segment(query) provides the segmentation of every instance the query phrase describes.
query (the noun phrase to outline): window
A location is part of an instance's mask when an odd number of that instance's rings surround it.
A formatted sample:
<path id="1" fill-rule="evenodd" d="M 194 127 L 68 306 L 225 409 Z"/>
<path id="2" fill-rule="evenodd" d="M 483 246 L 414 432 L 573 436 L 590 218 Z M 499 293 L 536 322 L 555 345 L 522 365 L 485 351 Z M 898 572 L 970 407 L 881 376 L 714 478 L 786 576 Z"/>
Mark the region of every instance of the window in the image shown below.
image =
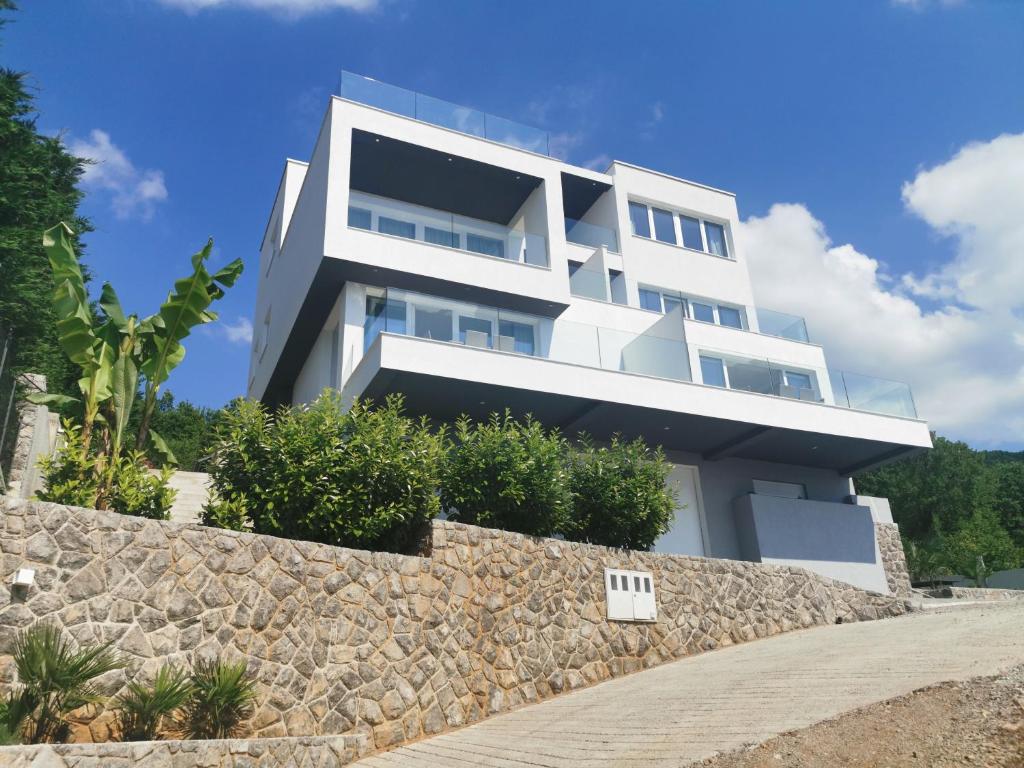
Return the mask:
<path id="1" fill-rule="evenodd" d="M 644 591 L 649 594 L 651 591 L 651 586 L 650 577 L 645 576 L 643 580 L 644 584 Z"/>
<path id="2" fill-rule="evenodd" d="M 608 269 L 609 279 L 609 283 L 611 291 L 611 302 L 624 305 L 628 303 L 626 281 L 622 272 L 614 269 Z"/>
<path id="3" fill-rule="evenodd" d="M 444 341 L 452 341 L 453 331 L 453 311 L 448 309 L 439 309 L 435 310 L 420 306 L 414 306 L 415 337 Z"/>
<path id="4" fill-rule="evenodd" d="M 653 208 L 653 214 L 655 233 L 657 240 L 675 245 L 676 241 L 673 215 L 669 211 Z"/>
<path id="5" fill-rule="evenodd" d="M 640 307 L 646 309 L 661 312 L 662 310 L 661 296 L 660 292 L 640 287 L 639 292 Z"/>
<path id="6" fill-rule="evenodd" d="M 650 238 L 651 234 L 647 206 L 642 204 L 630 201 L 629 204 L 629 211 L 633 234 L 643 237 Z"/>
<path id="7" fill-rule="evenodd" d="M 426 242 L 453 248 L 459 248 L 461 239 L 458 233 L 426 226 L 424 238 Z"/>
<path id="8" fill-rule="evenodd" d="M 470 346 L 491 347 L 492 343 L 491 335 L 492 333 L 492 324 L 490 320 L 472 317 L 459 316 L 459 341 Z"/>
<path id="9" fill-rule="evenodd" d="M 728 257 L 724 227 L 721 225 L 705 221 L 705 230 L 707 238 L 707 249 L 709 253 L 723 257 Z"/>
<path id="10" fill-rule="evenodd" d="M 504 246 L 504 242 L 497 239 L 471 233 L 467 233 L 466 240 L 466 249 L 470 251 L 490 256 L 501 258 L 505 258 Z"/>
<path id="11" fill-rule="evenodd" d="M 712 305 L 692 301 L 691 304 L 693 315 L 693 319 L 705 322 L 714 323 L 715 321 L 714 309 Z"/>
<path id="12" fill-rule="evenodd" d="M 268 346 L 271 320 L 271 314 L 272 308 L 268 308 L 264 318 L 260 333 L 258 351 L 258 356 L 261 361 Z"/>
<path id="13" fill-rule="evenodd" d="M 677 309 L 681 309 L 685 317 L 686 312 L 686 306 L 687 302 L 683 299 L 674 296 L 664 295 L 663 297 L 664 311 L 667 314 Z"/>
<path id="14" fill-rule="evenodd" d="M 392 299 L 388 300 L 385 296 L 377 296 L 369 295 L 366 300 L 366 315 L 364 321 L 364 353 L 368 350 L 372 343 L 381 332 L 389 332 L 406 335 L 406 307 L 405 302 Z"/>
<path id="15" fill-rule="evenodd" d="M 726 381 L 724 365 L 722 360 L 718 358 L 708 357 L 701 355 L 700 360 L 702 378 L 703 384 L 720 387 L 727 387 Z"/>
<path id="16" fill-rule="evenodd" d="M 502 320 L 499 323 L 499 330 L 498 347 L 500 351 L 513 352 L 532 356 L 534 352 L 534 326 L 526 323 Z"/>
<path id="17" fill-rule="evenodd" d="M 813 386 L 811 376 L 807 373 L 789 371 L 785 371 L 785 384 L 798 390 L 804 390 L 813 391 Z"/>
<path id="18" fill-rule="evenodd" d="M 680 220 L 684 247 L 700 251 L 704 250 L 700 221 L 699 219 L 694 218 L 680 214 Z"/>
<path id="19" fill-rule="evenodd" d="M 741 312 L 736 308 L 719 305 L 718 310 L 719 322 L 721 325 L 739 329 L 743 329 L 743 324 Z"/>
<path id="20" fill-rule="evenodd" d="M 567 262 L 568 266 L 568 271 L 570 279 L 575 275 L 578 270 L 582 268 L 583 263 L 572 261 L 571 260 Z"/>
<path id="21" fill-rule="evenodd" d="M 378 216 L 378 232 L 410 239 L 415 239 L 415 224 L 382 216 Z"/>
<path id="22" fill-rule="evenodd" d="M 372 215 L 370 210 L 350 206 L 348 212 L 348 226 L 368 230 L 372 229 L 371 223 Z"/>
<path id="23" fill-rule="evenodd" d="M 269 274 L 272 266 L 280 251 L 282 222 L 282 217 L 278 216 L 275 222 L 271 237 L 271 250 L 265 274 Z"/>

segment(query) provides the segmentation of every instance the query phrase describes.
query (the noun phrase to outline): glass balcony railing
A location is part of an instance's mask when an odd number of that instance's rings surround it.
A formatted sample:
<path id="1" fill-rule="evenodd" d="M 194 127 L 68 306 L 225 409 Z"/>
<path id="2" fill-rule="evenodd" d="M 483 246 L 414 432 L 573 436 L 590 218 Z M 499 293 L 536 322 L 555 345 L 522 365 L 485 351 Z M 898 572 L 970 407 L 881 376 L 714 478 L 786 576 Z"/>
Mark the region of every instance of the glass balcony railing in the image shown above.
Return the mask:
<path id="1" fill-rule="evenodd" d="M 567 241 L 581 245 L 596 248 L 603 246 L 612 252 L 618 252 L 618 240 L 616 232 L 612 229 L 565 217 L 565 233 Z"/>
<path id="2" fill-rule="evenodd" d="M 684 381 L 691 381 L 686 345 L 680 339 L 653 333 L 636 334 L 618 330 L 503 310 L 395 289 L 368 289 L 363 347 L 367 350 L 381 332 L 411 336 L 501 352 L 537 357 L 584 366 Z"/>
<path id="3" fill-rule="evenodd" d="M 609 301 L 609 288 L 608 277 L 605 272 L 586 263 L 578 264 L 574 262 L 570 262 L 569 272 L 570 292 L 572 296 L 603 301 Z"/>
<path id="4" fill-rule="evenodd" d="M 540 154 L 550 155 L 549 136 L 547 132 L 492 115 L 342 70 L 339 88 L 339 96 L 393 113 Z"/>
<path id="5" fill-rule="evenodd" d="M 350 194 L 348 226 L 492 257 L 543 267 L 548 267 L 547 239 L 543 236 L 517 229 L 363 193 L 353 190 Z"/>
<path id="6" fill-rule="evenodd" d="M 809 342 L 809 336 L 804 318 L 758 307 L 756 312 L 760 333 L 802 342 Z"/>
<path id="7" fill-rule="evenodd" d="M 873 377 L 842 371 L 832 370 L 829 375 L 836 404 L 856 410 L 913 418 L 918 417 L 910 386 L 906 383 Z"/>
<path id="8" fill-rule="evenodd" d="M 776 362 L 767 359 L 742 356 L 726 351 L 701 347 L 699 355 L 703 383 L 708 385 L 811 402 L 824 403 L 818 371 Z"/>

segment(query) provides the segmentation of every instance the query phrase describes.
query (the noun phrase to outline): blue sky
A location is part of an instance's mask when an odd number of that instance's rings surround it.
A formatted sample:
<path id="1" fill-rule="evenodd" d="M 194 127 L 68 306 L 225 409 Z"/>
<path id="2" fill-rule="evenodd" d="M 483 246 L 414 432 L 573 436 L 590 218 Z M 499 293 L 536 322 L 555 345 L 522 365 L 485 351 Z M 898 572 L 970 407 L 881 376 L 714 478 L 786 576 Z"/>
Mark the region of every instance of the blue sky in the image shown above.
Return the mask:
<path id="1" fill-rule="evenodd" d="M 992 291 L 1013 287 L 1024 297 L 1024 276 L 1009 259 L 1020 240 L 1024 191 L 1008 172 L 1023 155 L 1017 138 L 1024 129 L 1024 3 L 995 0 L 852 0 L 845 2 L 442 2 L 415 0 L 28 0 L 3 32 L 3 64 L 32 73 L 43 130 L 65 132 L 68 145 L 107 159 L 89 182 L 85 211 L 95 223 L 87 258 L 99 283 L 111 279 L 129 309 L 152 312 L 209 234 L 215 237 L 218 263 L 242 256 L 249 272 L 219 307 L 224 323 L 191 336 L 186 360 L 168 383 L 177 396 L 214 407 L 243 392 L 249 355 L 243 329 L 254 301 L 257 250 L 285 157 L 307 158 L 327 100 L 343 68 L 548 129 L 570 162 L 596 164 L 613 157 L 737 192 L 752 255 L 760 258 L 770 307 L 807 314 L 813 336 L 836 349 L 834 363 L 910 381 L 938 430 L 980 445 L 1024 448 L 1024 307 L 1002 296 L 995 316 L 978 311 L 990 298 L 971 289 L 979 265 L 997 272 Z M 829 293 L 819 285 L 792 286 L 816 270 L 795 264 L 787 273 L 764 265 L 800 247 L 824 280 L 835 279 L 836 262 L 868 274 L 862 307 L 885 323 L 836 329 L 814 299 Z M 997 221 L 979 221 L 991 207 L 982 200 L 949 207 L 950 191 L 970 187 L 958 173 L 980 168 L 1020 197 Z M 885 342 L 899 316 L 914 329 L 909 336 L 933 352 L 916 358 Z M 969 368 L 1000 369 L 957 388 L 955 359 L 971 349 Z M 1006 250 L 1005 260 L 986 264 L 976 251 L 980 239 Z M 990 404 L 953 407 L 958 392 Z"/>

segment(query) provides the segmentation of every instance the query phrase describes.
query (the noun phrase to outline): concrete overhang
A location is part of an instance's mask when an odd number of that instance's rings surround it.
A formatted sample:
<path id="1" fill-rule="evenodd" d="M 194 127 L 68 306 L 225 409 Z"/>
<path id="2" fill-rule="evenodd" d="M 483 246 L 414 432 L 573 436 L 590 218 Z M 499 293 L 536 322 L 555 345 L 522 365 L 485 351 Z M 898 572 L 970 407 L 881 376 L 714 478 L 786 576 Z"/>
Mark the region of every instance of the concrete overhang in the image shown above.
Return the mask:
<path id="1" fill-rule="evenodd" d="M 570 436 L 582 431 L 604 440 L 617 433 L 627 438 L 641 437 L 664 448 L 701 454 L 707 460 L 735 457 L 830 469 L 848 475 L 932 447 L 926 422 L 825 405 L 615 371 L 591 368 L 537 357 L 522 356 L 411 337 L 381 334 L 373 343 L 345 385 L 345 398 L 366 397 L 378 400 L 393 392 L 403 393 L 408 413 L 447 422 L 464 413 L 477 419 L 507 407 L 516 415 L 529 413 L 547 425 L 556 426 Z"/>

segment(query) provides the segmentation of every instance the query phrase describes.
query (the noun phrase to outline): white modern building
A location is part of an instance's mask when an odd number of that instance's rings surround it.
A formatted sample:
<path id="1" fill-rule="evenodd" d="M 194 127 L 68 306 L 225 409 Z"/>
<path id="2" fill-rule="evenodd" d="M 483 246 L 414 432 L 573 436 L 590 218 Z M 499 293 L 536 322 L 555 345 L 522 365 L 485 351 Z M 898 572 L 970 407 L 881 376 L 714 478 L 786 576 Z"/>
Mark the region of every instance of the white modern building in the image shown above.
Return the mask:
<path id="1" fill-rule="evenodd" d="M 441 421 L 511 408 L 572 435 L 582 431 L 603 440 L 616 433 L 662 445 L 673 463 L 680 504 L 674 528 L 656 545 L 659 551 L 797 564 L 883 592 L 886 588 L 872 523 L 885 521 L 885 501 L 854 503 L 851 474 L 932 446 L 905 384 L 830 370 L 802 319 L 754 305 L 734 194 L 615 160 L 602 174 L 550 158 L 545 132 L 344 72 L 338 96 L 331 99 L 309 162 L 286 161 L 262 244 L 248 395 L 272 404 L 310 402 L 327 386 L 341 391 L 346 401 L 402 392 L 409 411 Z"/>

